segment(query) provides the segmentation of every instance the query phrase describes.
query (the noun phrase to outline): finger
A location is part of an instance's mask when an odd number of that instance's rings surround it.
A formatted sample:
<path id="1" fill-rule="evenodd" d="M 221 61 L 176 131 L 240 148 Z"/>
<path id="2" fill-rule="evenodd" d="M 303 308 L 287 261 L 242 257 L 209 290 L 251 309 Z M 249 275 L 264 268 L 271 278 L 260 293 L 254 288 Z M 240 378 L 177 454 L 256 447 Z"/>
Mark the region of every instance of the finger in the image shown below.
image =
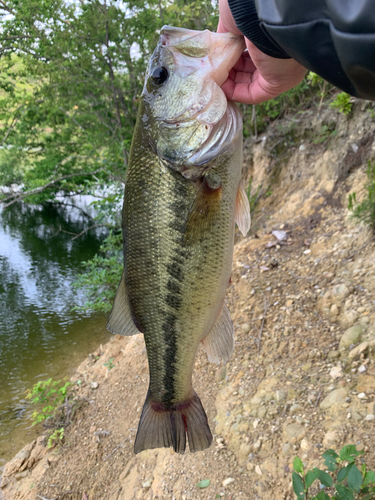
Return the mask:
<path id="1" fill-rule="evenodd" d="M 239 29 L 238 29 L 236 25 L 228 4 L 228 0 L 219 0 L 219 7 L 220 19 L 219 21 L 218 32 L 230 32 L 234 34 L 241 35 L 243 36 Z M 220 23 L 221 19 L 221 25 Z"/>
<path id="2" fill-rule="evenodd" d="M 248 52 L 244 52 L 236 63 L 233 67 L 233 68 L 236 72 L 253 73 L 256 69 L 256 68 Z"/>
<path id="3" fill-rule="evenodd" d="M 250 83 L 236 83 L 229 79 L 221 87 L 225 94 L 228 100 L 246 104 L 259 104 L 263 102 L 267 101 L 273 98 L 279 94 L 273 94 L 263 89 L 258 80 L 254 80 Z"/>

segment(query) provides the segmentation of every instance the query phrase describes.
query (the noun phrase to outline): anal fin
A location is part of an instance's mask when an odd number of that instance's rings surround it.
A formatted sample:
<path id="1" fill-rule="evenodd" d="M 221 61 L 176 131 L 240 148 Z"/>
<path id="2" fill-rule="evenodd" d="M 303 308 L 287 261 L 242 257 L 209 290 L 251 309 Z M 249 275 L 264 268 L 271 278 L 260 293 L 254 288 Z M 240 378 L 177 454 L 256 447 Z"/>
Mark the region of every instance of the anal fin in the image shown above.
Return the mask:
<path id="1" fill-rule="evenodd" d="M 126 336 L 130 336 L 141 333 L 137 328 L 132 318 L 128 295 L 123 274 L 120 281 L 112 309 L 106 327 L 111 333 Z"/>
<path id="2" fill-rule="evenodd" d="M 237 193 L 236 202 L 236 212 L 235 219 L 238 227 L 243 235 L 246 236 L 249 230 L 250 230 L 251 222 L 250 206 L 248 198 L 242 186 L 240 186 Z"/>
<path id="3" fill-rule="evenodd" d="M 229 360 L 233 352 L 234 346 L 234 329 L 229 310 L 227 305 L 224 303 L 220 314 L 217 320 L 208 335 L 202 340 L 207 353 L 208 360 L 211 362 L 219 363 L 220 359 L 225 363 Z"/>

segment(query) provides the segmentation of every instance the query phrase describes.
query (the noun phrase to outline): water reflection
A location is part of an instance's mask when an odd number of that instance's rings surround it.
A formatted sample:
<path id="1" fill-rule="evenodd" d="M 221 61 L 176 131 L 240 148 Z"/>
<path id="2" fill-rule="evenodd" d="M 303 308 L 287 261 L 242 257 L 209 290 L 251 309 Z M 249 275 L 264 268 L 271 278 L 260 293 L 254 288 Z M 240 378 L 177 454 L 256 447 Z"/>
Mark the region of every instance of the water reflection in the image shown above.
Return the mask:
<path id="1" fill-rule="evenodd" d="M 83 304 L 85 299 L 83 292 L 77 293 L 71 286 L 81 268 L 81 261 L 90 259 L 98 250 L 105 233 L 101 228 L 90 230 L 73 242 L 71 233 L 80 233 L 92 225 L 86 199 L 68 200 L 71 205 L 46 203 L 42 206 L 35 206 L 19 203 L 0 211 L 0 422 L 0 466 L 24 443 L 12 444 L 9 439 L 29 429 L 30 423 L 26 417 L 25 391 L 37 381 L 52 377 L 61 377 L 74 367 L 94 348 L 109 337 L 104 328 L 105 318 L 100 315 L 93 315 L 70 311 L 75 304 Z"/>

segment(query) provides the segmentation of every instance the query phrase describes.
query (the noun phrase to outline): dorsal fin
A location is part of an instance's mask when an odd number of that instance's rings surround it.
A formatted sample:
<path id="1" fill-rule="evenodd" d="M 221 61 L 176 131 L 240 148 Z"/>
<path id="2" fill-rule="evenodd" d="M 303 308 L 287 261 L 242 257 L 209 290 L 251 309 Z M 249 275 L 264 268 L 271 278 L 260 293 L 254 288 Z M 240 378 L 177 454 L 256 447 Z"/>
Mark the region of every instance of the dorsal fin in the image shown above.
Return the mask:
<path id="1" fill-rule="evenodd" d="M 126 336 L 130 336 L 141 333 L 137 328 L 132 318 L 128 295 L 125 283 L 124 273 L 121 278 L 115 298 L 111 313 L 108 320 L 106 327 L 111 333 Z"/>

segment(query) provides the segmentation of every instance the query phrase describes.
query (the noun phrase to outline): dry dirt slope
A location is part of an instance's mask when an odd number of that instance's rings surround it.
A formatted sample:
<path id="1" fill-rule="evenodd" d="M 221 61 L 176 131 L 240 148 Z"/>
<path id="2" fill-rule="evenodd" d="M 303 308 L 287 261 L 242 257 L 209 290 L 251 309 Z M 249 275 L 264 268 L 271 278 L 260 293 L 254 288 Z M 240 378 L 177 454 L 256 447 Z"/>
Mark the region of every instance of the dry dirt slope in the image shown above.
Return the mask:
<path id="1" fill-rule="evenodd" d="M 291 463 L 297 453 L 309 467 L 321 465 L 320 455 L 323 449 L 353 442 L 366 451 L 366 462 L 375 469 L 374 439 L 375 403 L 375 241 L 369 231 L 347 219 L 347 189 L 363 192 L 367 159 L 375 159 L 374 121 L 364 104 L 358 103 L 351 117 L 347 118 L 323 109 L 320 115 L 301 115 L 286 135 L 285 129 L 271 128 L 259 143 L 248 144 L 246 163 L 255 186 L 261 185 L 273 194 L 261 201 L 255 223 L 256 234 L 239 242 L 235 251 L 232 282 L 228 297 L 236 332 L 236 346 L 233 358 L 225 367 L 209 364 L 202 349 L 197 359 L 193 383 L 204 404 L 215 439 L 211 448 L 202 453 L 179 456 L 168 450 L 152 450 L 134 456 L 132 450 L 137 425 L 147 388 L 148 372 L 142 337 L 128 339 L 115 337 L 81 364 L 73 378 L 83 381 L 78 393 L 89 401 L 66 432 L 64 447 L 47 452 L 42 438 L 26 446 L 6 467 L 1 490 L 5 500 L 68 499 L 92 500 L 171 499 L 291 499 Z M 314 139 L 327 121 L 338 132 L 332 141 L 314 144 Z M 196 485 L 201 479 L 210 479 L 210 486 L 201 490 Z M 104 365 L 111 357 L 115 366 L 109 372 Z"/>

